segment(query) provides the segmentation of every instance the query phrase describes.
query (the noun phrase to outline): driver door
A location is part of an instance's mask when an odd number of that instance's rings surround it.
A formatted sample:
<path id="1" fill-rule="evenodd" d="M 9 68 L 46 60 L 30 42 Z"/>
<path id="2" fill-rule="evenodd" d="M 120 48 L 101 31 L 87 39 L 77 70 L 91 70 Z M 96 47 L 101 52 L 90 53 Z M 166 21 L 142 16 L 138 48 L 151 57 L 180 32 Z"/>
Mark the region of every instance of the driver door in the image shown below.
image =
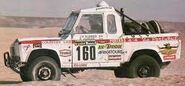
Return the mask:
<path id="1" fill-rule="evenodd" d="M 77 26 L 76 27 L 74 33 L 75 33 L 72 38 L 73 42 L 73 61 L 72 63 L 73 67 L 81 68 L 84 67 L 99 67 L 101 66 L 100 63 L 105 61 L 105 58 L 103 56 L 99 55 L 98 54 L 98 50 L 97 41 L 102 40 L 104 38 L 106 38 L 106 36 L 103 32 L 103 14 L 82 14 L 82 15 Z"/>

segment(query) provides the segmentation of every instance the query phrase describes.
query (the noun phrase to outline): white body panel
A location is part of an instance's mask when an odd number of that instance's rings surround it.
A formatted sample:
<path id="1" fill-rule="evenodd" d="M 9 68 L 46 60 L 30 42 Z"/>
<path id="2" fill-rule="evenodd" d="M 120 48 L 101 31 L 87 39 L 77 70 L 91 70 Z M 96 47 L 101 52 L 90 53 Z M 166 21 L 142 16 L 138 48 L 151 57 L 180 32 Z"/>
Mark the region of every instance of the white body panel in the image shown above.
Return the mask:
<path id="1" fill-rule="evenodd" d="M 161 34 L 155 35 L 157 34 L 147 36 L 145 35 L 135 35 L 135 37 L 127 36 L 122 36 L 121 38 L 115 39 L 115 37 L 109 36 L 113 38 L 107 38 L 107 35 L 92 35 L 90 36 L 94 36 L 98 37 L 91 40 L 81 41 L 85 38 L 82 38 L 81 34 L 75 35 L 74 36 L 73 40 L 62 40 L 59 38 L 39 38 L 39 40 L 36 38 L 37 39 L 31 38 L 18 40 L 23 43 L 21 44 L 20 44 L 19 48 L 20 52 L 21 62 L 27 62 L 28 58 L 32 51 L 39 49 L 47 49 L 51 50 L 56 51 L 59 57 L 61 63 L 61 67 L 65 68 L 78 67 L 76 68 L 97 67 L 113 67 L 120 66 L 121 63 L 128 62 L 133 54 L 135 52 L 139 50 L 145 50 L 143 49 L 153 50 L 157 52 L 161 58 L 162 62 L 172 61 L 180 58 L 180 52 L 181 48 L 180 41 L 176 40 L 178 39 L 177 37 L 178 35 L 174 33 L 167 33 L 165 34 Z M 96 54 L 96 59 L 94 60 L 83 60 L 83 58 L 80 59 L 82 60 L 78 60 L 78 54 L 77 50 L 76 50 L 79 45 L 82 49 L 83 46 L 95 46 Z M 159 47 L 164 47 L 164 43 L 165 44 L 169 42 L 171 46 L 177 46 L 175 55 L 175 58 L 168 59 L 164 59 L 165 55 L 161 53 Z M 33 48 L 34 41 L 41 41 L 42 47 L 38 48 Z M 85 42 L 86 42 L 86 45 L 81 44 L 73 43 L 74 39 L 78 41 Z M 111 45 L 116 45 L 119 47 L 111 48 L 106 47 Z M 107 43 L 106 40 L 110 40 Z M 143 39 L 142 41 L 139 39 Z M 82 56 L 82 51 L 81 54 Z"/>

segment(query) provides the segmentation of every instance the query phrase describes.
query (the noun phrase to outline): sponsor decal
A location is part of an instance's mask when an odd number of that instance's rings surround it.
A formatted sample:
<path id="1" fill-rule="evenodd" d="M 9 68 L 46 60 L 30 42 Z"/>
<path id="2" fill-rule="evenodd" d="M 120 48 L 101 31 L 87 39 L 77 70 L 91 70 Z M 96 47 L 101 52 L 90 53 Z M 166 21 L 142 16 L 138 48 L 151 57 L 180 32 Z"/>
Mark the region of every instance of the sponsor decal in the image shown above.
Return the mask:
<path id="1" fill-rule="evenodd" d="M 164 37 L 153 37 L 139 38 L 125 38 L 125 42 L 136 42 L 149 41 L 156 41 L 169 40 L 178 40 L 179 38 L 179 36 L 168 36 Z"/>
<path id="2" fill-rule="evenodd" d="M 110 43 L 124 43 L 124 39 L 112 39 L 111 38 Z"/>
<path id="3" fill-rule="evenodd" d="M 162 55 L 165 55 L 163 56 L 164 60 L 169 60 L 176 59 L 176 56 L 175 55 L 177 51 L 177 47 L 179 46 L 171 46 L 170 43 L 167 43 L 162 46 L 164 47 L 159 47 L 158 45 L 159 51 Z"/>
<path id="4" fill-rule="evenodd" d="M 108 39 L 104 39 L 100 40 L 96 40 L 96 43 L 101 44 L 111 43 L 110 42 L 110 40 Z"/>
<path id="5" fill-rule="evenodd" d="M 102 50 L 97 53 L 99 54 L 124 54 L 128 52 L 121 50 L 120 50 Z"/>
<path id="6" fill-rule="evenodd" d="M 76 67 L 87 67 L 87 64 L 85 63 L 74 63 L 73 66 Z"/>
<path id="7" fill-rule="evenodd" d="M 42 41 L 43 44 L 59 44 L 61 42 L 59 41 L 55 40 L 57 41 Z"/>
<path id="8" fill-rule="evenodd" d="M 30 45 L 27 45 L 23 46 L 24 51 L 27 52 L 31 46 Z"/>
<path id="9" fill-rule="evenodd" d="M 159 48 L 161 53 L 164 55 L 171 55 L 176 53 L 177 49 L 178 46 L 171 46 L 168 42 L 166 45 L 165 43 L 163 47 L 159 47 L 158 45 L 158 49 Z"/>
<path id="10" fill-rule="evenodd" d="M 166 55 L 168 56 L 163 56 L 164 60 L 172 60 L 176 59 L 176 55 Z"/>
<path id="11" fill-rule="evenodd" d="M 99 39 L 101 40 L 96 40 L 96 43 L 101 44 L 114 43 L 123 43 L 124 41 L 124 39 Z"/>
<path id="12" fill-rule="evenodd" d="M 40 43 L 35 43 L 34 45 L 33 43 L 33 48 L 41 48 L 42 46 L 42 44 Z"/>
<path id="13" fill-rule="evenodd" d="M 64 57 L 68 57 L 72 55 L 71 50 L 65 49 L 63 49 L 59 51 L 60 55 L 60 56 Z"/>
<path id="14" fill-rule="evenodd" d="M 86 41 L 86 45 L 95 45 L 97 43 L 94 41 Z"/>
<path id="15" fill-rule="evenodd" d="M 121 49 L 123 45 L 121 44 L 106 44 L 104 45 L 100 45 L 99 44 L 98 49 Z"/>
<path id="16" fill-rule="evenodd" d="M 89 41 L 74 41 L 72 42 L 76 45 L 74 46 L 78 46 L 89 45 L 95 45 L 96 43 L 94 40 L 90 41 L 92 40 Z"/>
<path id="17" fill-rule="evenodd" d="M 79 46 L 86 45 L 85 41 L 74 41 L 72 42 L 76 45 L 74 46 Z"/>
<path id="18" fill-rule="evenodd" d="M 121 60 L 121 55 L 108 55 L 108 60 Z"/>

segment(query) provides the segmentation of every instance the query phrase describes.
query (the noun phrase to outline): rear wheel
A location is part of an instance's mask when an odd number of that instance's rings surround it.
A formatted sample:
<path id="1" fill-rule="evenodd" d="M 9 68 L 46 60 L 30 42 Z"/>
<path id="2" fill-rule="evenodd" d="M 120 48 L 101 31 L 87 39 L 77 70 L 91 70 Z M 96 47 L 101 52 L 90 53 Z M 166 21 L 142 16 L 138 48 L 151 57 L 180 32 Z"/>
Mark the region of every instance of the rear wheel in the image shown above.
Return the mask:
<path id="1" fill-rule="evenodd" d="M 119 78 L 122 78 L 127 77 L 128 73 L 128 64 L 123 64 L 121 67 L 114 70 L 114 75 Z"/>
<path id="2" fill-rule="evenodd" d="M 26 66 L 21 70 L 21 75 L 22 73 L 21 77 L 23 81 L 39 81 L 54 80 L 60 80 L 61 71 L 58 65 L 55 60 L 50 57 L 46 56 L 42 56 L 40 57 L 39 57 L 35 59 Z"/>
<path id="3" fill-rule="evenodd" d="M 148 55 L 143 55 L 136 57 L 130 64 L 130 65 L 128 69 L 128 77 L 133 78 L 138 77 L 142 78 L 147 77 L 159 77 L 160 73 L 160 67 L 158 63 L 155 59 Z"/>

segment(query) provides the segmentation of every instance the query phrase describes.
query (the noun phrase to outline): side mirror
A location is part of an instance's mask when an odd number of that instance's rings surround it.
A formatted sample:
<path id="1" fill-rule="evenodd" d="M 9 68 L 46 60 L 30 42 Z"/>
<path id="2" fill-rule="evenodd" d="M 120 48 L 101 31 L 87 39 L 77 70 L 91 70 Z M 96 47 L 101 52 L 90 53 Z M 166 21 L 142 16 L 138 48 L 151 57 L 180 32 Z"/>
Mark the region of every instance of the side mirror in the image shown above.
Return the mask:
<path id="1" fill-rule="evenodd" d="M 59 38 L 63 32 L 62 29 L 58 34 Z"/>

